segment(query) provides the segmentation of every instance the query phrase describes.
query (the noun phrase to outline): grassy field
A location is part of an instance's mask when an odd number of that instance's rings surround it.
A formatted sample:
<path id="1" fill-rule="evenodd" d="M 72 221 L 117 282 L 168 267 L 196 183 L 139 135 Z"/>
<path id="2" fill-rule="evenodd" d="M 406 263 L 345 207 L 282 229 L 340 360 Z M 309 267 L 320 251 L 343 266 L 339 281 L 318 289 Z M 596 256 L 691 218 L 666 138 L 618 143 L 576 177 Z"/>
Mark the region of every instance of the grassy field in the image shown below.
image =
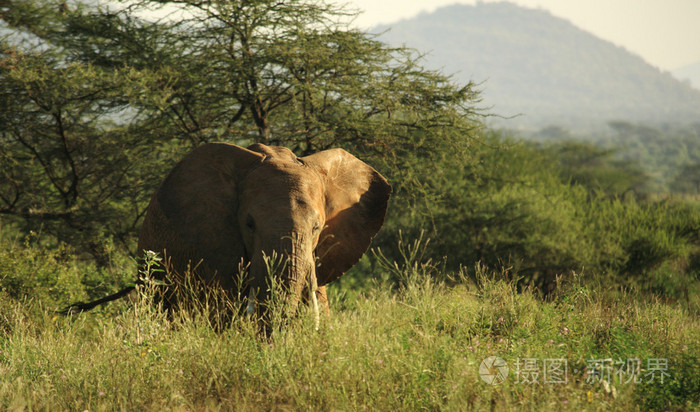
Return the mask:
<path id="1" fill-rule="evenodd" d="M 700 320 L 683 302 L 670 303 L 608 288 L 587 286 L 576 274 L 561 282 L 557 293 L 545 300 L 528 290 L 519 291 L 501 274 L 476 267 L 477 276 L 435 276 L 435 266 L 402 264 L 378 270 L 374 279 L 359 290 L 347 282 L 330 287 L 332 318 L 324 319 L 316 332 L 311 315 L 304 313 L 268 339 L 260 337 L 253 322 L 244 318 L 235 320 L 230 327 L 216 333 L 205 317 L 193 312 L 168 317 L 151 306 L 148 293 L 83 314 L 66 317 L 54 315 L 55 306 L 81 295 L 68 285 L 84 267 L 56 252 L 42 255 L 35 249 L 16 246 L 0 252 L 0 277 L 4 288 L 0 296 L 0 410 L 396 410 L 691 410 L 700 408 Z M 494 369 L 479 371 L 483 361 L 494 355 L 504 360 L 509 372 L 492 382 Z M 387 279 L 398 276 L 403 281 L 395 287 Z"/>

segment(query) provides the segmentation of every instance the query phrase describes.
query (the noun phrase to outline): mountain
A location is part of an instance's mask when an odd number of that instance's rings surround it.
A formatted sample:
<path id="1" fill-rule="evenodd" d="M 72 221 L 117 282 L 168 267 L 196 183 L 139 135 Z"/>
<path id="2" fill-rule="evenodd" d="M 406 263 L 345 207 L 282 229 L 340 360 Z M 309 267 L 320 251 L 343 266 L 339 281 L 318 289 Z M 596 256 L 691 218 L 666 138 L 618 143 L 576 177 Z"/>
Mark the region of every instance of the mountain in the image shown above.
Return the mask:
<path id="1" fill-rule="evenodd" d="M 672 71 L 673 75 L 677 78 L 690 83 L 691 86 L 700 91 L 700 61 L 699 61 L 692 64 L 676 69 Z"/>
<path id="2" fill-rule="evenodd" d="M 464 5 L 449 6 L 386 26 L 379 26 L 373 30 L 381 40 L 394 45 L 405 45 L 427 53 L 425 65 L 454 75 L 455 80 L 463 83 L 472 80 L 481 84 L 483 105 L 490 108 L 491 113 L 506 117 L 520 115 L 511 119 L 493 118 L 496 126 L 517 129 L 537 129 L 550 125 L 559 125 L 576 130 L 597 128 L 612 120 L 650 123 L 689 122 L 700 121 L 700 92 L 645 62 L 640 57 L 580 29 L 567 21 L 540 10 L 522 8 L 510 3 L 481 3 L 474 6 Z"/>

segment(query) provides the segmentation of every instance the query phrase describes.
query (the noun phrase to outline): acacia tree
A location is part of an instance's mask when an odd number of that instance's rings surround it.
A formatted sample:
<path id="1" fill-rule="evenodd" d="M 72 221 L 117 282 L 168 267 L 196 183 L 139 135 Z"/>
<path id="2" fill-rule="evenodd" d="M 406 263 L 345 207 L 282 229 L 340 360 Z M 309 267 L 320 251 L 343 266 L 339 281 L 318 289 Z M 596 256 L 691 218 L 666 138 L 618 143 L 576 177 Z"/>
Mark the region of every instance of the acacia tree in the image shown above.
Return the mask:
<path id="1" fill-rule="evenodd" d="M 310 0 L 186 1 L 139 1 L 118 12 L 95 14 L 72 19 L 68 29 L 74 35 L 62 44 L 78 46 L 80 60 L 108 67 L 123 65 L 149 70 L 167 80 L 159 91 L 168 95 L 167 101 L 140 101 L 141 108 L 162 124 L 175 126 L 177 134 L 196 145 L 207 141 L 224 139 L 287 145 L 300 153 L 308 153 L 335 145 L 350 144 L 370 147 L 377 145 L 385 151 L 399 144 L 410 143 L 405 139 L 419 131 L 448 127 L 465 137 L 472 124 L 473 105 L 478 96 L 471 84 L 461 87 L 455 86 L 442 74 L 424 69 L 419 65 L 420 57 L 405 48 L 390 48 L 366 33 L 351 28 L 342 22 L 352 15 L 341 8 Z M 171 17 L 153 21 L 135 18 L 145 10 L 155 10 L 166 7 Z"/>
<path id="2" fill-rule="evenodd" d="M 0 117 L 4 183 L 0 184 L 0 212 L 25 219 L 30 226 L 50 222 L 61 239 L 71 242 L 94 241 L 99 230 L 127 241 L 137 226 L 148 196 L 172 163 L 186 151 L 205 142 L 222 140 L 245 145 L 256 142 L 287 146 L 301 155 L 341 145 L 367 157 L 391 179 L 399 196 L 405 186 L 422 201 L 438 195 L 439 188 L 423 188 L 421 175 L 464 154 L 476 123 L 475 103 L 479 97 L 472 84 L 456 87 L 447 76 L 420 67 L 420 57 L 405 48 L 390 48 L 372 36 L 347 26 L 353 12 L 313 0 L 193 1 L 131 1 L 97 9 L 74 3 L 52 6 L 45 0 L 21 0 L 0 11 L 2 19 L 16 29 L 33 35 L 35 47 L 16 45 L 4 38 L 0 58 L 0 102 L 6 113 Z M 160 18 L 153 18 L 153 10 L 160 11 Z"/>
<path id="3" fill-rule="evenodd" d="M 0 77 L 2 84 L 0 92 L 0 129 L 0 214 L 17 218 L 28 228 L 56 235 L 63 241 L 82 246 L 102 263 L 107 263 L 104 247 L 98 240 L 100 234 L 108 234 L 125 245 L 135 229 L 142 212 L 140 204 L 147 200 L 148 193 L 143 184 L 143 176 L 147 170 L 136 161 L 148 155 L 149 137 L 135 133 L 131 126 L 116 124 L 114 118 L 127 105 L 121 91 L 130 74 L 121 70 L 110 72 L 65 61 L 50 51 L 28 53 L 2 45 L 0 51 L 3 57 L 0 63 Z"/>

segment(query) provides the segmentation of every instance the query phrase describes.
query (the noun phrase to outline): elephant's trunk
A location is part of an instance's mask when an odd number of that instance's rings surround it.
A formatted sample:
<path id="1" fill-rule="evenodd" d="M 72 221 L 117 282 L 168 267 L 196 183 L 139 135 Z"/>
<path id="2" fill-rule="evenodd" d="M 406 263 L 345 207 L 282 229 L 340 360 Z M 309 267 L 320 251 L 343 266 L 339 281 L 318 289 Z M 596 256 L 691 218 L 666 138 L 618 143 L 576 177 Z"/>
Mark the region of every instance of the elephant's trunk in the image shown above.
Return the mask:
<path id="1" fill-rule="evenodd" d="M 314 267 L 313 255 L 305 245 L 303 237 L 296 233 L 271 236 L 272 239 L 264 243 L 259 254 L 253 257 L 251 263 L 251 277 L 249 299 L 247 311 L 250 315 L 257 311 L 256 303 L 261 303 L 268 307 L 271 301 L 283 297 L 282 303 L 285 316 L 291 316 L 296 312 L 304 287 L 308 284 L 315 291 L 317 284 Z M 314 310 L 318 313 L 318 304 L 314 303 Z"/>

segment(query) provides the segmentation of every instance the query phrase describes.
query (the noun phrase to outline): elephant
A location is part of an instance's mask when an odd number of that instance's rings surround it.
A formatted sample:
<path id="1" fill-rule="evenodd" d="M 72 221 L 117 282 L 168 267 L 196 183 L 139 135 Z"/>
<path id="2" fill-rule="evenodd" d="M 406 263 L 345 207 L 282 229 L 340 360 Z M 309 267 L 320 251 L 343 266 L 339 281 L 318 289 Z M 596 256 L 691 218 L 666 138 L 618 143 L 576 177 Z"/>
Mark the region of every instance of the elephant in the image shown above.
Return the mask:
<path id="1" fill-rule="evenodd" d="M 255 313 L 269 298 L 267 257 L 275 254 L 286 259 L 287 263 L 281 272 L 272 274 L 287 290 L 286 313 L 294 314 L 307 286 L 311 290 L 310 298 L 318 318 L 318 306 L 329 311 L 325 285 L 337 279 L 358 262 L 383 224 L 392 187 L 380 173 L 343 149 L 328 149 L 301 158 L 285 147 L 255 144 L 246 148 L 227 143 L 207 143 L 187 154 L 170 172 L 150 200 L 138 241 L 138 251 L 154 251 L 167 257 L 170 270 L 180 274 L 195 266 L 195 276 L 206 285 L 216 285 L 232 295 L 237 287 L 236 276 L 242 264 L 248 266 L 248 278 L 244 293 L 248 298 L 247 313 Z M 89 304 L 77 304 L 72 307 L 85 311 L 104 301 L 118 298 L 129 292 L 125 290 Z M 166 295 L 166 304 L 172 304 L 175 297 Z"/>

